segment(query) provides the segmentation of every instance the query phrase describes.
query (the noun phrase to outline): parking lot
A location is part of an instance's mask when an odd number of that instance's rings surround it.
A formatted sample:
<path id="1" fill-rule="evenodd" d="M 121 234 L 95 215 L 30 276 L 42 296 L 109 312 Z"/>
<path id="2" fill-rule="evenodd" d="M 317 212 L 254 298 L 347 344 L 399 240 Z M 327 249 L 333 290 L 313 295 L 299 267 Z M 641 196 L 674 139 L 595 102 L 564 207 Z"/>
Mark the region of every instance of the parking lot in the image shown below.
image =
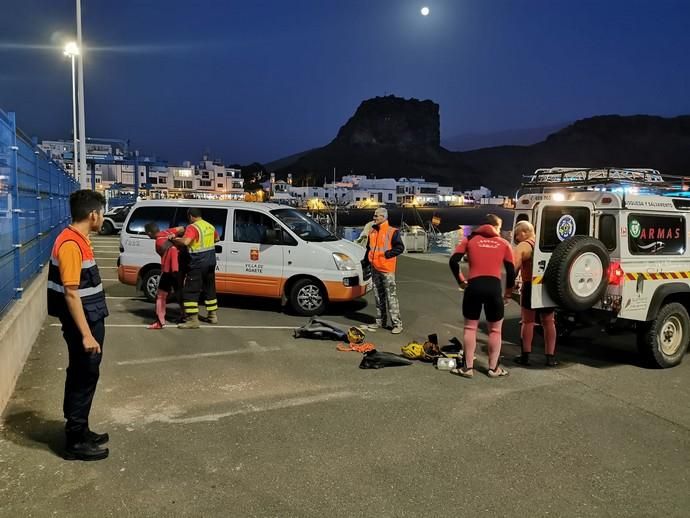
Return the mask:
<path id="1" fill-rule="evenodd" d="M 690 469 L 690 359 L 674 369 L 659 371 L 639 367 L 632 335 L 612 337 L 595 332 L 580 333 L 559 348 L 560 367 L 550 370 L 542 367 L 541 341 L 536 338 L 533 368 L 515 367 L 509 359 L 519 352 L 519 306 L 508 305 L 504 330 L 504 353 L 510 377 L 494 380 L 480 374 L 487 361 L 484 350 L 478 352 L 479 375 L 468 381 L 421 363 L 406 367 L 359 370 L 360 354 L 335 351 L 336 342 L 294 339 L 291 331 L 309 319 L 284 313 L 278 301 L 220 297 L 219 325 L 184 331 L 171 326 L 158 332 L 144 328 L 153 320 L 153 306 L 132 288 L 117 282 L 118 237 L 94 237 L 94 244 L 110 307 L 101 377 L 92 413 L 92 429 L 110 432 L 110 458 L 96 463 L 65 462 L 59 456 L 63 440 L 61 405 L 67 354 L 57 321 L 48 318 L 26 365 L 0 430 L 0 516 L 688 516 Z M 366 335 L 380 350 L 398 352 L 401 345 L 437 332 L 442 345 L 455 335 L 462 341 L 461 297 L 444 258 L 407 256 L 398 261 L 398 288 L 405 331 L 396 337 L 383 329 Z M 350 326 L 374 321 L 373 295 L 364 300 L 332 306 L 324 317 Z M 169 316 L 176 316 L 177 307 L 169 305 Z"/>

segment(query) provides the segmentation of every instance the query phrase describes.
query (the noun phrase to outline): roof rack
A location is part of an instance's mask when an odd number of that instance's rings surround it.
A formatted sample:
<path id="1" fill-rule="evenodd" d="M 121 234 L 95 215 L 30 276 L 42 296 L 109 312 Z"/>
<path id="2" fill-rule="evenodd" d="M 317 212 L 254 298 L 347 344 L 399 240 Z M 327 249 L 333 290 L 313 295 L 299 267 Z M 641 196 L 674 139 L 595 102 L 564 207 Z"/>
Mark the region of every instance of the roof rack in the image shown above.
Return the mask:
<path id="1" fill-rule="evenodd" d="M 645 186 L 660 188 L 670 188 L 671 186 L 657 170 L 647 169 L 601 168 L 570 168 L 557 167 L 538 169 L 533 174 L 524 176 L 522 187 L 571 187 L 615 184 Z"/>

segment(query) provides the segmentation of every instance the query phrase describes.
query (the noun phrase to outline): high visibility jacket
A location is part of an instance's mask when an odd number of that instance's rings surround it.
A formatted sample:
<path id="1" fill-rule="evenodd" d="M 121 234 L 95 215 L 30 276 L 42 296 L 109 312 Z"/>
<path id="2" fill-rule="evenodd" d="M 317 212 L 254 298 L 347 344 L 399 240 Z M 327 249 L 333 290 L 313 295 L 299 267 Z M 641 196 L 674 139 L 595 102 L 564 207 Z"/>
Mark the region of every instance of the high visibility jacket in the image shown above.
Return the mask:
<path id="1" fill-rule="evenodd" d="M 397 263 L 397 257 L 385 258 L 385 252 L 392 250 L 392 238 L 397 229 L 389 225 L 387 220 L 378 226 L 378 230 L 375 225 L 369 234 L 369 253 L 368 257 L 371 264 L 377 271 L 389 273 L 395 272 Z"/>
<path id="2" fill-rule="evenodd" d="M 202 219 L 200 219 L 192 224 L 198 232 L 198 239 L 192 242 L 189 246 L 189 251 L 191 258 L 192 265 L 210 262 L 215 263 L 216 258 L 215 253 L 215 227 Z"/>
<path id="3" fill-rule="evenodd" d="M 87 321 L 95 322 L 108 316 L 105 294 L 93 252 L 87 240 L 77 231 L 69 227 L 62 231 L 56 240 L 52 250 L 48 275 L 48 313 L 52 316 L 63 318 L 71 317 L 65 299 L 65 289 L 60 274 L 58 253 L 62 245 L 69 241 L 75 242 L 79 248 L 82 259 L 78 291 Z"/>

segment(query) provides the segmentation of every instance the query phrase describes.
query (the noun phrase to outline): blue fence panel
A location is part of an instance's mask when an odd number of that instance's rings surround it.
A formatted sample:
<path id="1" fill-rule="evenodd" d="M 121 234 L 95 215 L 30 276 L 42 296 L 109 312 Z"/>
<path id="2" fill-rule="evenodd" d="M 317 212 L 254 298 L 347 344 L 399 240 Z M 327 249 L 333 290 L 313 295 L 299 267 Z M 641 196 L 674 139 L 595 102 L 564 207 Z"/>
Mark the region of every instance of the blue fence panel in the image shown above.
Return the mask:
<path id="1" fill-rule="evenodd" d="M 22 291 L 30 281 L 47 263 L 53 243 L 59 233 L 69 223 L 69 195 L 78 188 L 78 183 L 56 163 L 48 158 L 38 146 L 17 129 L 14 114 L 0 111 L 0 319 L 13 300 L 21 297 Z"/>

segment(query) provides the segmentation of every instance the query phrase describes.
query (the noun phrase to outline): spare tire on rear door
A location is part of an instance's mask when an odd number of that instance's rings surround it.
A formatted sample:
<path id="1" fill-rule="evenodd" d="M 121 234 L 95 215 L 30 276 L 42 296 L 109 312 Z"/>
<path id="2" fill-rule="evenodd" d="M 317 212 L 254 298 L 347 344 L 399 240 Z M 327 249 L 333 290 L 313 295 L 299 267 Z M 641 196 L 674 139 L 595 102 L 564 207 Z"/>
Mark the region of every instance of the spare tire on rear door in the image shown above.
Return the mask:
<path id="1" fill-rule="evenodd" d="M 587 236 L 574 236 L 559 244 L 554 250 L 548 264 L 544 277 L 544 285 L 549 295 L 560 307 L 573 311 L 583 311 L 592 308 L 603 296 L 608 284 L 609 255 L 605 245 L 597 239 Z"/>

